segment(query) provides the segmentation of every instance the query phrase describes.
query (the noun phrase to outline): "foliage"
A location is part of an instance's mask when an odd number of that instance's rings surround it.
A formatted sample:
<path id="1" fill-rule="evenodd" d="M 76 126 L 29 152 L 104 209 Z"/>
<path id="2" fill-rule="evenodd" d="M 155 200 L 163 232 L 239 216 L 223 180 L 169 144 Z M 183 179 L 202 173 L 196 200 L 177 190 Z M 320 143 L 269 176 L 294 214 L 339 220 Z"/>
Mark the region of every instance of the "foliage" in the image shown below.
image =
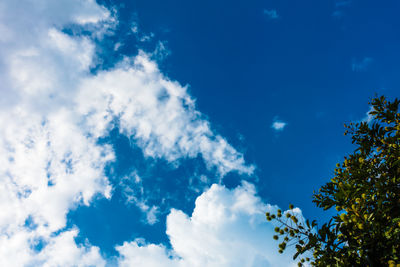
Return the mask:
<path id="1" fill-rule="evenodd" d="M 281 226 L 274 229 L 278 233 L 274 236 L 275 240 L 283 239 L 279 246 L 279 252 L 283 253 L 286 247 L 294 245 L 297 250 L 294 258 L 312 253 L 312 258 L 301 258 L 298 264 L 302 266 L 307 261 L 314 266 L 400 266 L 400 117 L 399 108 L 400 100 L 396 99 L 390 103 L 384 96 L 375 98 L 369 103 L 373 106 L 369 114 L 371 120 L 345 125 L 346 129 L 345 135 L 351 135 L 352 143 L 356 145 L 356 150 L 351 154 L 345 157 L 343 162 L 338 163 L 332 179 L 313 194 L 313 201 L 317 206 L 326 210 L 333 208 L 337 211 L 330 221 L 319 227 L 316 222 L 303 221 L 297 217 L 292 205 L 289 210 L 283 213 L 279 209 L 277 214 L 266 213 L 267 219 L 275 221 Z"/>

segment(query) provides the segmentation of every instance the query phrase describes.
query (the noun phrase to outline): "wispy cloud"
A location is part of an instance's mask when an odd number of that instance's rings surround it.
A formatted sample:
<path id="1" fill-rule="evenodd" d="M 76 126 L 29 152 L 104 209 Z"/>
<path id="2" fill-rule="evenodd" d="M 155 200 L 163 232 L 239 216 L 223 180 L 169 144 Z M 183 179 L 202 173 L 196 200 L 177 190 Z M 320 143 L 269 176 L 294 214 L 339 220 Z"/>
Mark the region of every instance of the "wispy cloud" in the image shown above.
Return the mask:
<path id="1" fill-rule="evenodd" d="M 102 72 L 95 76 L 82 80 L 76 102 L 78 110 L 85 120 L 92 133 L 99 137 L 105 135 L 113 125 L 116 117 L 118 119 L 121 132 L 134 139 L 147 157 L 158 158 L 163 158 L 170 162 L 174 162 L 182 158 L 195 158 L 201 155 L 209 169 L 215 168 L 222 176 L 231 171 L 236 171 L 243 173 L 252 174 L 253 166 L 246 166 L 243 155 L 235 150 L 223 137 L 212 132 L 208 121 L 204 120 L 202 114 L 196 110 L 194 101 L 186 91 L 186 87 L 182 87 L 178 82 L 174 82 L 163 76 L 155 62 L 150 60 L 148 53 L 140 52 L 138 56 L 121 62 L 116 69 Z"/>
<path id="2" fill-rule="evenodd" d="M 343 12 L 339 10 L 335 10 L 332 14 L 333 17 L 338 19 L 342 17 L 343 16 Z"/>
<path id="3" fill-rule="evenodd" d="M 360 121 L 364 122 L 368 123 L 368 124 L 372 122 L 373 118 L 373 115 L 369 114 L 373 111 L 374 111 L 374 108 L 371 106 L 369 110 L 366 112 L 365 117 Z"/>
<path id="4" fill-rule="evenodd" d="M 367 71 L 370 67 L 373 62 L 373 59 L 370 57 L 364 57 L 363 59 L 358 61 L 355 59 L 352 60 L 352 66 L 351 64 L 352 71 L 356 72 L 360 72 Z"/>
<path id="5" fill-rule="evenodd" d="M 344 14 L 344 10 L 349 7 L 352 3 L 352 0 L 337 0 L 336 2 L 335 0 L 334 12 L 333 10 L 332 16 L 338 19 L 340 19 Z"/>
<path id="6" fill-rule="evenodd" d="M 353 2 L 350 0 L 339 0 L 341 1 L 336 1 L 335 4 L 336 7 L 350 6 L 349 5 Z"/>
<path id="7" fill-rule="evenodd" d="M 275 9 L 264 9 L 263 13 L 270 19 L 278 19 L 280 17 Z"/>

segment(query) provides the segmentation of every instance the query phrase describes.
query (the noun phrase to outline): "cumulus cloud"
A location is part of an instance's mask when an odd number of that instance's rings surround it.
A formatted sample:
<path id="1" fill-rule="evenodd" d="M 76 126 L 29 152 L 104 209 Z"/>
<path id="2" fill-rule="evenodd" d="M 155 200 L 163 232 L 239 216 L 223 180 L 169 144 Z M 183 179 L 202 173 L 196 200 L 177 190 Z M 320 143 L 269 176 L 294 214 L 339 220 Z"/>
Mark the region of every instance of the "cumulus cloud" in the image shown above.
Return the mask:
<path id="1" fill-rule="evenodd" d="M 197 198 L 194 210 L 190 217 L 181 211 L 177 210 L 172 210 L 167 219 L 167 231 L 172 247 L 171 251 L 162 245 L 148 244 L 142 240 L 135 240 L 131 242 L 126 242 L 117 248 L 120 254 L 119 262 L 120 266 L 216 266 L 220 267 L 227 266 L 297 266 L 291 257 L 293 251 L 289 248 L 287 252 L 282 255 L 277 252 L 277 244 L 271 241 L 274 232 L 273 225 L 265 222 L 265 211 L 276 211 L 277 207 L 264 204 L 256 194 L 254 185 L 244 182 L 242 186 L 230 190 L 221 185 L 213 184 L 211 188 Z"/>
<path id="2" fill-rule="evenodd" d="M 0 6 L 0 30 L 3 37 L 0 41 L 0 89 L 2 96 L 0 104 L 0 207 L 3 211 L 0 216 L 0 266 L 24 266 L 28 265 L 55 266 L 74 266 L 105 265 L 97 249 L 89 245 L 77 246 L 74 239 L 77 233 L 76 229 L 57 232 L 66 225 L 65 216 L 70 209 L 81 204 L 88 205 L 95 195 L 110 197 L 111 186 L 104 174 L 104 166 L 114 159 L 113 151 L 107 145 L 99 146 L 80 125 L 79 114 L 73 111 L 71 99 L 80 76 L 87 74 L 94 55 L 94 43 L 87 37 L 81 36 L 73 38 L 61 32 L 61 26 L 72 23 L 84 27 L 95 24 L 98 30 L 109 25 L 106 21 L 111 20 L 109 12 L 92 1 L 76 1 L 21 1 L 17 4 L 13 1 L 1 1 Z M 66 251 L 64 256 L 59 254 Z"/>
<path id="3" fill-rule="evenodd" d="M 103 168 L 115 159 L 112 147 L 97 142 L 99 137 L 106 136 L 112 127 L 118 126 L 122 133 L 135 140 L 147 157 L 163 158 L 170 162 L 176 162 L 183 158 L 201 156 L 210 169 L 215 169 L 221 176 L 231 171 L 248 174 L 253 173 L 253 167 L 246 165 L 242 154 L 237 151 L 221 136 L 213 132 L 209 124 L 196 109 L 194 101 L 187 93 L 186 88 L 162 75 L 156 64 L 143 51 L 136 57 L 125 59 L 113 69 L 93 75 L 90 71 L 94 64 L 96 47 L 94 40 L 110 30 L 116 22 L 109 10 L 97 4 L 94 0 L 22 1 L 5 0 L 0 3 L 0 88 L 2 96 L 0 100 L 0 206 L 0 266 L 40 265 L 45 266 L 101 266 L 105 264 L 97 248 L 87 244 L 79 246 L 73 241 L 79 229 L 65 229 L 67 212 L 79 205 L 89 205 L 97 196 L 110 198 L 112 190 Z M 91 35 L 68 35 L 62 30 L 72 24 L 91 31 Z M 149 207 L 145 203 L 141 206 L 148 215 L 147 219 L 151 224 L 156 221 L 157 207 Z"/>
<path id="4" fill-rule="evenodd" d="M 99 248 L 88 245 L 77 246 L 74 239 L 77 235 L 78 231 L 75 229 L 64 231 L 57 235 L 51 238 L 47 238 L 36 231 L 32 231 L 25 229 L 20 229 L 13 233 L 12 236 L 7 237 L 3 235 L 0 238 L 0 262 L 1 266 L 44 266 L 48 267 L 57 266 L 105 266 L 106 262 L 102 257 L 100 253 Z"/>

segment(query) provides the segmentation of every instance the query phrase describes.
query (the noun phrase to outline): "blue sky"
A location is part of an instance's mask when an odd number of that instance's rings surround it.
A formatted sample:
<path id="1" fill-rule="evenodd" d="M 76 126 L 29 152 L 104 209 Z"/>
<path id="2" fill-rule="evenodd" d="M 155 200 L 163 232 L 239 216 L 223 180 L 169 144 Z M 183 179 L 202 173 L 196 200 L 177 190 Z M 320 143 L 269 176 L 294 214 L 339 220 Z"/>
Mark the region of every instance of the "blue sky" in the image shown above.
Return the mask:
<path id="1" fill-rule="evenodd" d="M 0 3 L 0 189 L 2 213 L 0 219 L 0 266 L 278 266 L 294 264 L 289 251 L 283 255 L 277 254 L 277 243 L 272 240 L 273 226 L 265 220 L 264 213 L 294 204 L 299 215 L 324 222 L 332 213 L 318 210 L 311 201 L 312 192 L 331 179 L 335 164 L 352 151 L 351 140 L 343 135 L 343 123 L 365 120 L 369 109 L 368 102 L 375 94 L 398 98 L 400 83 L 398 73 L 400 68 L 399 1 L 232 1 L 86 0 L 34 1 L 24 0 L 16 4 L 11 0 Z"/>

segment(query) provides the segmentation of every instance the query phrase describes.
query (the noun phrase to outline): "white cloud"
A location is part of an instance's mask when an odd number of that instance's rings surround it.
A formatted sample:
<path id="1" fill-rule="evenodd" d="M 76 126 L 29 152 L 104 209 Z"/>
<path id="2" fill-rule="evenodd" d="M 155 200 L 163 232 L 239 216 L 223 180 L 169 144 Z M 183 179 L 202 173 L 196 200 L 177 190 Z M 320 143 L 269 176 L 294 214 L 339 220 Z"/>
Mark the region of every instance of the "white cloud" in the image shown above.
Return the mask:
<path id="1" fill-rule="evenodd" d="M 365 114 L 365 116 L 362 120 L 361 118 L 361 122 L 365 122 L 369 124 L 371 123 L 374 117 L 374 116 L 369 113 L 375 110 L 371 105 L 370 108 Z"/>
<path id="2" fill-rule="evenodd" d="M 89 245 L 77 246 L 74 239 L 77 233 L 76 229 L 63 231 L 57 235 L 53 233 L 63 228 L 66 223 L 65 216 L 70 209 L 81 204 L 88 205 L 95 195 L 110 197 L 110 187 L 104 173 L 104 166 L 114 158 L 112 150 L 107 146 L 98 146 L 95 139 L 88 137 L 87 133 L 80 125 L 79 114 L 73 111 L 70 100 L 74 93 L 74 88 L 81 76 L 86 74 L 94 56 L 94 43 L 87 37 L 71 37 L 61 32 L 60 28 L 66 24 L 76 23 L 83 27 L 97 22 L 99 32 L 103 27 L 109 27 L 104 22 L 111 19 L 107 10 L 92 1 L 18 1 L 1 1 L 0 6 L 0 30 L 7 33 L 0 41 L 0 89 L 2 96 L 0 103 L 0 207 L 3 211 L 0 215 L 0 266 L 30 266 L 34 265 L 49 266 L 75 266 L 104 265 L 97 248 Z M 28 220 L 32 226 L 26 226 Z"/>
<path id="3" fill-rule="evenodd" d="M 194 100 L 187 94 L 186 88 L 162 75 L 156 63 L 150 60 L 144 52 L 140 52 L 138 56 L 132 59 L 127 58 L 114 70 L 101 72 L 94 77 L 89 77 L 81 83 L 77 100 L 78 110 L 85 119 L 85 123 L 89 126 L 89 131 L 99 137 L 106 134 L 115 118 L 118 118 L 120 131 L 125 134 L 137 140 L 145 155 L 149 157 L 164 158 L 171 162 L 187 157 L 194 158 L 201 155 L 210 169 L 216 167 L 221 176 L 231 171 L 249 174 L 253 172 L 254 166 L 246 166 L 243 156 L 239 153 L 222 137 L 213 133 L 209 124 L 195 108 Z"/>
<path id="4" fill-rule="evenodd" d="M 268 18 L 273 19 L 278 19 L 279 17 L 279 16 L 276 10 L 274 9 L 269 9 L 271 10 L 264 9 L 264 13 Z"/>
<path id="5" fill-rule="evenodd" d="M 46 266 L 50 267 L 55 266 L 94 266 L 98 267 L 105 266 L 106 262 L 100 254 L 99 248 L 91 246 L 77 246 L 74 239 L 79 232 L 75 229 L 72 230 L 63 232 L 59 235 L 51 239 L 44 250 L 39 253 L 36 261 L 34 265 Z"/>
<path id="6" fill-rule="evenodd" d="M 118 266 L 125 267 L 137 266 L 156 267 L 173 267 L 179 265 L 181 261 L 180 259 L 176 258 L 176 256 L 168 251 L 165 246 L 161 245 L 151 244 L 147 244 L 143 239 L 137 239 L 131 242 L 126 242 L 121 246 L 117 247 L 120 257 L 118 261 Z"/>
<path id="7" fill-rule="evenodd" d="M 246 165 L 242 154 L 238 152 L 222 137 L 212 131 L 209 124 L 195 108 L 194 101 L 182 86 L 161 74 L 156 64 L 144 52 L 133 58 L 127 58 L 114 69 L 101 72 L 94 76 L 89 72 L 95 57 L 95 43 L 92 38 L 99 38 L 116 23 L 110 12 L 93 0 L 21 1 L 6 0 L 0 3 L 0 89 L 2 96 L 0 100 L 0 210 L 0 266 L 40 265 L 45 266 L 103 266 L 104 262 L 97 248 L 90 245 L 78 246 L 73 239 L 79 229 L 67 230 L 54 234 L 65 227 L 67 212 L 78 205 L 89 205 L 96 196 L 110 198 L 112 190 L 104 173 L 104 167 L 115 158 L 111 147 L 97 143 L 98 137 L 107 135 L 112 126 L 111 121 L 117 119 L 122 133 L 136 140 L 146 156 L 165 159 L 173 163 L 181 158 L 202 156 L 209 168 L 215 168 L 220 175 L 233 171 L 251 174 L 254 167 Z M 94 32 L 91 36 L 71 36 L 62 32 L 63 26 L 75 24 Z M 149 223 L 156 222 L 157 206 L 142 206 Z M 26 227 L 26 220 L 31 220 L 34 227 Z M 34 250 L 38 242 L 42 248 Z"/>
<path id="8" fill-rule="evenodd" d="M 114 47 L 114 51 L 118 51 L 119 49 L 122 45 L 120 42 L 116 42 L 118 43 L 115 43 Z"/>
<path id="9" fill-rule="evenodd" d="M 274 130 L 279 131 L 283 131 L 287 124 L 286 122 L 280 121 L 279 120 L 275 120 L 272 124 L 271 126 Z"/>
<path id="10" fill-rule="evenodd" d="M 76 229 L 65 231 L 54 237 L 44 237 L 36 231 L 29 231 L 25 229 L 21 229 L 9 236 L 3 235 L 0 236 L 0 266 L 43 266 L 47 267 L 60 266 L 105 266 L 106 261 L 102 257 L 98 248 L 88 245 L 77 246 L 74 239 L 78 232 Z M 35 251 L 32 247 L 44 245 L 43 249 L 39 251 Z"/>
<path id="11" fill-rule="evenodd" d="M 180 210 L 172 210 L 167 219 L 167 231 L 173 250 L 168 250 L 163 245 L 149 244 L 136 240 L 125 243 L 117 248 L 120 254 L 120 266 L 215 266 L 221 267 L 226 266 L 297 266 L 292 259 L 293 249 L 289 249 L 282 255 L 277 252 L 277 243 L 271 240 L 274 233 L 273 225 L 266 222 L 265 211 L 276 211 L 276 207 L 264 204 L 255 194 L 255 187 L 245 182 L 242 186 L 229 190 L 223 186 L 215 184 L 207 191 L 197 198 L 195 208 L 190 218 Z"/>
<path id="12" fill-rule="evenodd" d="M 130 205 L 132 204 L 139 208 L 146 216 L 146 222 L 151 225 L 152 225 L 159 221 L 157 217 L 160 211 L 158 207 L 154 205 L 150 207 L 147 203 L 147 196 L 145 195 L 144 188 L 141 177 L 134 170 L 129 176 L 123 177 L 120 181 L 120 185 L 122 189 L 122 193 L 126 200 L 124 204 Z"/>

